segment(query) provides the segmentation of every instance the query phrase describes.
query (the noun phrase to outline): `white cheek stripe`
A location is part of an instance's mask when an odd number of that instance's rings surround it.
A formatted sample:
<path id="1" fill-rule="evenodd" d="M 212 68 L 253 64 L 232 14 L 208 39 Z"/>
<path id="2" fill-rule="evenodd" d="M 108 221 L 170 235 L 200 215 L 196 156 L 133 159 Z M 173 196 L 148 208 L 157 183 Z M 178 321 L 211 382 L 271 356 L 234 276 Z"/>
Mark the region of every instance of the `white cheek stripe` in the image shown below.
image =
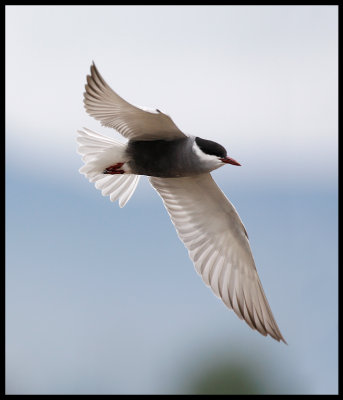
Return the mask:
<path id="1" fill-rule="evenodd" d="M 207 164 L 210 164 L 214 168 L 218 168 L 218 167 L 223 165 L 222 160 L 221 162 L 217 156 L 207 154 L 202 151 L 196 143 L 195 140 L 192 147 L 192 148 L 201 161 Z"/>

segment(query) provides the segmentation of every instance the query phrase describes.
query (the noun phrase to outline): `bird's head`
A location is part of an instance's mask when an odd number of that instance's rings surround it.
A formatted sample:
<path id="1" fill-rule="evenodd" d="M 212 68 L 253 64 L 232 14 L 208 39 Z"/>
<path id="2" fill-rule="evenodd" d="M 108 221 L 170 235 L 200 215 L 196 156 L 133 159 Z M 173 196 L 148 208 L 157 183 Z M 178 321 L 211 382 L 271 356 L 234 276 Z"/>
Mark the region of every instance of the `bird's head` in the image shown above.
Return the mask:
<path id="1" fill-rule="evenodd" d="M 195 142 L 196 146 L 201 152 L 197 151 L 199 157 L 205 159 L 205 157 L 208 161 L 212 160 L 217 163 L 217 168 L 225 164 L 230 164 L 238 166 L 242 165 L 232 158 L 227 156 L 227 152 L 225 148 L 221 145 L 213 141 L 207 140 L 199 137 L 195 137 Z"/>

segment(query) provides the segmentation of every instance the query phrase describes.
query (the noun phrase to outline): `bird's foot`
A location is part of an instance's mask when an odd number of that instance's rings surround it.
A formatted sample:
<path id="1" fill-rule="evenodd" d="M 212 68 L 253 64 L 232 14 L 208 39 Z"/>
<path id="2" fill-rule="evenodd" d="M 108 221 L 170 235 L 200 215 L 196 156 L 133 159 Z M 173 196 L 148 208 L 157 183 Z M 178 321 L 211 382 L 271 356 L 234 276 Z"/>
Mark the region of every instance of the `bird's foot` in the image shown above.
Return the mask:
<path id="1" fill-rule="evenodd" d="M 123 163 L 117 163 L 104 169 L 103 174 L 124 174 L 125 171 L 121 169 L 120 168 L 125 164 Z"/>

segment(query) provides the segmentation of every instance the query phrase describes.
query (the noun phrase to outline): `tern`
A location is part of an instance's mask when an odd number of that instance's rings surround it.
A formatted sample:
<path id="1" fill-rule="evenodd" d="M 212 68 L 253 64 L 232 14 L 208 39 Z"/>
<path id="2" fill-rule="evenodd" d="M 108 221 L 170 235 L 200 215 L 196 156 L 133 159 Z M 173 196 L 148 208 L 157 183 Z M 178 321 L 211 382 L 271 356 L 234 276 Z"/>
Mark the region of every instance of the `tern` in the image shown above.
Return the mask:
<path id="1" fill-rule="evenodd" d="M 93 62 L 85 85 L 84 106 L 88 114 L 98 120 L 103 126 L 113 128 L 129 141 L 123 143 L 85 128 L 78 131 L 78 152 L 82 157 L 84 164 L 79 170 L 105 196 L 109 196 L 111 201 L 119 200 L 119 206 L 123 207 L 128 201 L 135 190 L 141 175 L 148 176 L 151 184 L 160 196 L 180 238 L 186 248 L 197 272 L 203 280 L 221 300 L 252 328 L 265 336 L 269 335 L 276 340 L 286 343 L 276 323 L 258 275 L 250 246 L 247 232 L 235 208 L 214 181 L 211 175 L 212 171 L 225 165 L 241 165 L 227 154 L 226 148 L 213 141 L 185 134 L 176 126 L 171 117 L 158 109 L 151 109 L 130 104 L 110 88 L 101 75 Z"/>

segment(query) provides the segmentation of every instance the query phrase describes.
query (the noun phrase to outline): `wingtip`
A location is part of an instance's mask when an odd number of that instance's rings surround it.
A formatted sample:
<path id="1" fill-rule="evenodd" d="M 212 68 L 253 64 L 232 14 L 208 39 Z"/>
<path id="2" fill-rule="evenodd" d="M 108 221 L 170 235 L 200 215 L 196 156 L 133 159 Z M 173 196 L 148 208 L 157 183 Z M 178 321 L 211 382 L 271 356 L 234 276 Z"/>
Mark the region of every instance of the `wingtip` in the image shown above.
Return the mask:
<path id="1" fill-rule="evenodd" d="M 287 341 L 285 340 L 281 334 L 277 336 L 273 336 L 269 333 L 268 333 L 270 336 L 278 342 L 280 342 L 278 343 L 282 342 L 286 345 L 288 345 Z"/>
<path id="2" fill-rule="evenodd" d="M 89 75 L 87 75 L 87 77 L 92 78 L 94 74 L 97 74 L 97 68 L 95 64 L 94 60 L 92 60 L 92 65 L 91 63 L 90 70 L 91 74 Z"/>
<path id="3" fill-rule="evenodd" d="M 282 336 L 280 340 L 284 343 L 284 344 L 288 346 L 288 344 L 286 340 L 285 340 Z"/>

